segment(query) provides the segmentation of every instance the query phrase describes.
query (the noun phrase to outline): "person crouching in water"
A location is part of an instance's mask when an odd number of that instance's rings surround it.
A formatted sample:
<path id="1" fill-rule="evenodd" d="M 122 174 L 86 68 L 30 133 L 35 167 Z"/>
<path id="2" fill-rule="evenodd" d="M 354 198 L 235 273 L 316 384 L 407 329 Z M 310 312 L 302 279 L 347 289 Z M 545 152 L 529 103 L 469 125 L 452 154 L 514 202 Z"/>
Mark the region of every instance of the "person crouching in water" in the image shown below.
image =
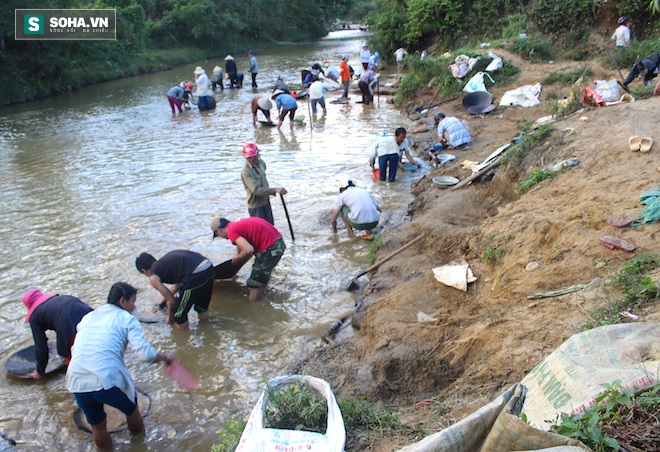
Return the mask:
<path id="1" fill-rule="evenodd" d="M 270 110 L 273 106 L 272 102 L 268 99 L 260 96 L 255 96 L 252 100 L 251 104 L 251 108 L 253 119 L 253 125 L 256 125 L 258 112 L 261 111 L 265 117 L 269 125 L 274 125 L 271 119 L 270 114 Z"/>
<path id="2" fill-rule="evenodd" d="M 74 395 L 77 403 L 91 426 L 94 443 L 100 449 L 105 450 L 112 449 L 113 442 L 107 428 L 104 405 L 113 406 L 125 414 L 128 428 L 134 434 L 142 434 L 145 428 L 138 406 L 137 394 L 135 387 L 123 358 L 128 345 L 145 363 L 171 362 L 171 357 L 159 352 L 146 341 L 139 319 L 131 314 L 135 309 L 137 289 L 126 283 L 118 282 L 111 287 L 107 304 L 100 307 L 83 317 L 77 328 L 77 333 L 72 350 L 72 357 L 66 375 L 66 389 Z"/>
<path id="3" fill-rule="evenodd" d="M 358 86 L 362 94 L 362 103 L 365 105 L 370 105 L 373 101 L 373 91 L 378 83 L 378 80 L 375 73 L 375 68 L 370 66 L 360 77 L 358 82 Z"/>
<path id="4" fill-rule="evenodd" d="M 180 82 L 182 83 L 171 88 L 168 91 L 166 95 L 173 115 L 176 114 L 175 107 L 178 108 L 179 113 L 183 113 L 182 104 L 184 100 L 186 82 Z"/>
<path id="5" fill-rule="evenodd" d="M 356 187 L 352 180 L 342 180 L 339 186 L 339 195 L 335 203 L 335 207 L 331 217 L 331 225 L 335 234 L 337 231 L 337 218 L 341 215 L 350 237 L 354 236 L 353 229 L 365 231 L 365 234 L 358 236 L 362 239 L 369 241 L 373 240 L 372 231 L 378 224 L 381 213 L 381 209 L 368 191 L 362 188 Z"/>
<path id="6" fill-rule="evenodd" d="M 222 92 L 224 89 L 223 77 L 224 75 L 222 68 L 216 65 L 213 70 L 211 80 L 212 87 L 212 91 L 216 92 L 216 87 L 219 87 Z"/>

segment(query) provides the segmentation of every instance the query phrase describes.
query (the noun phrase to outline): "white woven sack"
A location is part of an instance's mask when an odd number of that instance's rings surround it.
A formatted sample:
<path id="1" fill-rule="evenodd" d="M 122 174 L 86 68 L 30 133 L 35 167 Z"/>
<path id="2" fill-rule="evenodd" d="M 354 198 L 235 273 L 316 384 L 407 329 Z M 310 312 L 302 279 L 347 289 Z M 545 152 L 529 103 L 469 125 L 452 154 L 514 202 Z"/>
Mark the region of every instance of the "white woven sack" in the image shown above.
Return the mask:
<path id="1" fill-rule="evenodd" d="M 323 395 L 326 399 L 328 408 L 327 429 L 325 434 L 303 431 L 264 428 L 264 417 L 268 399 L 266 390 L 262 393 L 250 416 L 236 451 L 262 452 L 271 451 L 294 451 L 343 452 L 345 443 L 345 430 L 342 415 L 330 386 L 326 381 L 315 377 L 296 375 L 275 377 L 268 382 L 268 386 L 272 388 L 281 385 L 300 382 L 304 382 Z"/>

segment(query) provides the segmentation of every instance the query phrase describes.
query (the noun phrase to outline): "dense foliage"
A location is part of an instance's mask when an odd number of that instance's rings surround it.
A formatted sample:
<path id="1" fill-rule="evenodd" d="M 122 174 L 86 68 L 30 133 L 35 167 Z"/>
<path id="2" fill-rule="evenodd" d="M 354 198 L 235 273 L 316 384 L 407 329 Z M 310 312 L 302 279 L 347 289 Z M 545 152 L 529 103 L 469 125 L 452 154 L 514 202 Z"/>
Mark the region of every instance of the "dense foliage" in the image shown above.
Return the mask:
<path id="1" fill-rule="evenodd" d="M 355 0 L 332 0 L 321 2 L 311 2 L 300 0 L 246 0 L 239 2 L 228 0 L 99 0 L 91 3 L 94 8 L 117 8 L 117 41 L 15 41 L 14 36 L 14 9 L 27 7 L 23 0 L 4 0 L 0 8 L 0 63 L 3 68 L 0 80 L 6 91 L 1 104 L 33 99 L 55 93 L 69 91 L 94 82 L 163 69 L 199 59 L 244 51 L 260 44 L 287 42 L 325 35 L 331 22 L 349 10 Z M 28 7 L 37 9 L 90 8 L 88 0 L 32 0 Z"/>
<path id="2" fill-rule="evenodd" d="M 436 45 L 438 50 L 456 48 L 476 40 L 505 39 L 516 38 L 521 32 L 531 36 L 542 33 L 550 37 L 553 46 L 558 45 L 569 52 L 579 44 L 582 52 L 574 52 L 574 59 L 583 59 L 588 56 L 584 50 L 589 48 L 585 44 L 596 23 L 610 24 L 607 29 L 599 30 L 607 40 L 616 26 L 616 17 L 624 14 L 631 18 L 633 38 L 644 39 L 656 35 L 660 30 L 658 18 L 658 0 L 615 0 L 606 4 L 599 0 L 385 0 L 366 17 L 374 32 L 372 39 L 374 47 L 380 49 L 382 54 L 390 57 L 397 48 L 406 47 L 411 54 Z M 541 45 L 541 40 L 537 39 L 534 43 Z M 536 52 L 550 50 L 537 48 Z"/>

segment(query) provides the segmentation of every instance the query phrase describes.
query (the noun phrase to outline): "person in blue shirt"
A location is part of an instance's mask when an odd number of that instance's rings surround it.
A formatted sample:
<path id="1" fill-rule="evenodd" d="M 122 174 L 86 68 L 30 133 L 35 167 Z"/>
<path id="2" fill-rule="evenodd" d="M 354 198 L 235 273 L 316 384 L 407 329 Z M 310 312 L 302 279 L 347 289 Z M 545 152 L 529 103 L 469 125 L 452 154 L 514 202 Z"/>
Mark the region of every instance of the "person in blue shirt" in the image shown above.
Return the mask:
<path id="1" fill-rule="evenodd" d="M 458 118 L 452 117 L 447 117 L 442 111 L 435 114 L 435 120 L 438 130 L 438 139 L 441 149 L 453 149 L 471 142 L 471 137 L 466 127 Z"/>
<path id="2" fill-rule="evenodd" d="M 290 127 L 293 128 L 294 122 L 295 113 L 297 109 L 297 103 L 295 98 L 288 94 L 280 90 L 276 90 L 273 94 L 272 99 L 276 100 L 276 106 L 278 110 L 279 114 L 279 119 L 278 123 L 277 128 L 280 129 L 284 118 L 289 114 L 290 123 Z"/>
<path id="3" fill-rule="evenodd" d="M 256 78 L 258 73 L 258 66 L 256 57 L 254 55 L 252 50 L 248 50 L 248 55 L 250 63 L 249 72 L 251 73 L 252 79 L 252 86 L 253 88 L 257 88 Z"/>

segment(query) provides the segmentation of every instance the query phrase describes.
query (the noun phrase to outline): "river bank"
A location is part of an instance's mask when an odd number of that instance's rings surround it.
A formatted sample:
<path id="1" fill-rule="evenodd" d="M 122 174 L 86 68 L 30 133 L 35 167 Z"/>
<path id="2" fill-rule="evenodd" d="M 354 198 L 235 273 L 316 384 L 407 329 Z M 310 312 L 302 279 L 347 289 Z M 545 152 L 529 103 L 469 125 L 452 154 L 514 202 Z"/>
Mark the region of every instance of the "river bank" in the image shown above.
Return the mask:
<path id="1" fill-rule="evenodd" d="M 381 266 L 363 289 L 358 316 L 359 329 L 346 328 L 332 344 L 321 348 L 297 366 L 295 370 L 329 380 L 337 397 L 364 397 L 394 410 L 406 427 L 405 433 L 393 438 L 374 434 L 366 438 L 350 438 L 346 450 L 392 451 L 459 420 L 484 405 L 521 378 L 568 337 L 578 332 L 590 313 L 618 295 L 607 282 L 634 254 L 606 248 L 597 239 L 603 235 L 615 235 L 637 244 L 637 252 L 657 252 L 658 224 L 618 231 L 607 224 L 607 217 L 640 212 L 639 195 L 660 182 L 657 142 L 649 154 L 628 152 L 629 135 L 652 135 L 657 129 L 655 112 L 660 105 L 660 97 L 599 109 L 588 109 L 555 123 L 549 137 L 522 157 L 522 163 L 499 168 L 492 177 L 457 190 L 442 189 L 431 182 L 433 176 L 448 175 L 464 179 L 472 173 L 459 166 L 463 160 L 480 161 L 520 132 L 518 124 L 548 115 L 544 105 L 530 108 L 515 107 L 501 108 L 486 116 L 467 116 L 461 105 L 459 97 L 420 117 L 413 109 L 431 103 L 431 90 L 404 107 L 404 113 L 430 131 L 413 135 L 418 155 L 436 140 L 432 119 L 435 110 L 458 117 L 468 123 L 473 141 L 467 149 L 455 151 L 456 162 L 435 169 L 412 184 L 413 201 L 409 207 L 410 221 L 395 229 L 383 232 L 381 257 L 424 233 L 424 240 Z M 467 262 L 478 279 L 464 292 L 443 285 L 433 278 L 432 268 L 452 262 Z M 571 157 L 579 159 L 580 165 L 565 169 L 521 195 L 514 192 L 514 184 L 525 178 L 529 169 L 547 166 Z M 512 86 L 488 88 L 498 100 L 507 89 L 542 81 L 544 74 L 557 69 L 557 64 L 528 64 L 506 53 L 523 70 Z M 596 289 L 533 302 L 526 297 L 534 293 L 561 289 L 580 283 L 585 284 L 600 277 L 605 282 Z M 592 62 L 593 79 L 610 79 L 616 76 Z M 656 306 L 641 314 L 644 321 L 660 321 L 660 309 Z M 418 321 L 419 312 L 431 317 L 431 321 Z"/>

